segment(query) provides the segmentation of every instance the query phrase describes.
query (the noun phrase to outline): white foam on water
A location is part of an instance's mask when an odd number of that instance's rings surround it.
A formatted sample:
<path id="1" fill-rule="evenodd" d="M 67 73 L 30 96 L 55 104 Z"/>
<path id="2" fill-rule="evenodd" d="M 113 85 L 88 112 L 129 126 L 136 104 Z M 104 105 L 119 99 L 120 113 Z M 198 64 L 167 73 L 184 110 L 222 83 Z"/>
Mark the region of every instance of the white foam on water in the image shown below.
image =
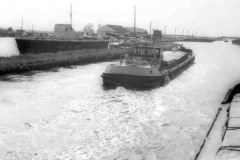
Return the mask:
<path id="1" fill-rule="evenodd" d="M 8 37 L 6 38 L 0 38 L 0 57 L 8 57 L 20 55 L 19 51 L 17 47 L 17 45 L 15 39 L 16 38 L 12 38 Z"/>

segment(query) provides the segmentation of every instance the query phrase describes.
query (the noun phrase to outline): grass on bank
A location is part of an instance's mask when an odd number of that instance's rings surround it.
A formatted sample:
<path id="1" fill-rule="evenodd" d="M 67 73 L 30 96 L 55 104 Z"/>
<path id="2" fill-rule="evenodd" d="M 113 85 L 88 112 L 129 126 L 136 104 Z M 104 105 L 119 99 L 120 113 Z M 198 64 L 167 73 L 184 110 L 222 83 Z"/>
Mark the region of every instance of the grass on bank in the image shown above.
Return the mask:
<path id="1" fill-rule="evenodd" d="M 50 53 L 30 54 L 25 54 L 17 56 L 7 57 L 0 57 L 0 71 L 9 71 L 15 69 L 23 69 L 30 65 L 42 63 L 57 62 L 70 62 L 68 63 L 75 62 L 80 62 L 84 63 L 85 60 L 89 60 L 90 59 L 98 61 L 99 59 L 103 59 L 107 60 L 117 56 L 124 53 L 127 49 L 86 49 L 82 50 L 66 51 L 62 51 L 55 53 Z"/>

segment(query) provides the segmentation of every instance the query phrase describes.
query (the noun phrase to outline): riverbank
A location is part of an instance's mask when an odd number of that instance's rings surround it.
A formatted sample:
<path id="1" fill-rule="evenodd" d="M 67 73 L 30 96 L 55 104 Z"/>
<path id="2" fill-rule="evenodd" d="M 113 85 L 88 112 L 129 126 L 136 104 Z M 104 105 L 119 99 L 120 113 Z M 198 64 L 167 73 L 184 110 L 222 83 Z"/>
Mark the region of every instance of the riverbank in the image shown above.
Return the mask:
<path id="1" fill-rule="evenodd" d="M 13 73 L 20 73 L 35 70 L 41 70 L 48 69 L 56 67 L 63 67 L 73 65 L 77 65 L 93 63 L 106 61 L 119 59 L 121 55 L 125 53 L 129 49 L 125 48 L 117 48 L 113 49 L 88 49 L 68 51 L 62 51 L 55 53 L 50 53 L 28 54 L 22 54 L 18 56 L 6 57 L 0 57 L 0 76 Z M 159 47 L 161 47 L 166 50 L 179 46 L 180 45 L 175 43 L 163 42 L 165 43 L 161 43 L 155 44 Z"/>
<path id="2" fill-rule="evenodd" d="M 185 39 L 181 41 L 192 42 L 213 42 L 216 40 L 204 38 L 188 38 L 190 39 Z"/>
<path id="3" fill-rule="evenodd" d="M 61 51 L 56 53 L 50 53 L 30 54 L 26 54 L 17 56 L 7 57 L 1 57 L 0 60 L 0 76 L 12 73 L 17 73 L 35 70 L 49 69 L 55 67 L 62 67 L 72 65 L 76 65 L 92 63 L 110 60 L 117 59 L 121 56 L 120 55 L 127 51 L 125 50 L 127 49 L 87 49 L 89 50 L 84 49 L 84 50 L 65 51 Z"/>

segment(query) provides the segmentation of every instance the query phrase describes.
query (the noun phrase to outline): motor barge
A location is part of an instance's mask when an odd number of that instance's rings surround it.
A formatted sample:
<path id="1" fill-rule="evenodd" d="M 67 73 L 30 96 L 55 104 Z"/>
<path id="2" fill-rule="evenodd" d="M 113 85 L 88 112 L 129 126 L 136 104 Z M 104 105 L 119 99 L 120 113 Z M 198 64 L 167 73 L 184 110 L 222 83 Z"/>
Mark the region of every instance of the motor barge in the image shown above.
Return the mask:
<path id="1" fill-rule="evenodd" d="M 192 64 L 195 60 L 195 56 L 192 50 L 186 49 L 183 47 L 175 48 L 170 51 L 163 52 L 163 48 L 158 47 L 154 46 L 141 46 L 139 47 L 134 47 L 131 49 L 129 49 L 129 52 L 125 53 L 124 58 L 121 58 L 119 64 L 114 64 L 108 65 L 106 71 L 101 75 L 103 79 L 103 84 L 108 84 L 127 85 L 141 87 L 153 87 L 162 86 L 166 84 L 169 80 L 173 79 Z"/>

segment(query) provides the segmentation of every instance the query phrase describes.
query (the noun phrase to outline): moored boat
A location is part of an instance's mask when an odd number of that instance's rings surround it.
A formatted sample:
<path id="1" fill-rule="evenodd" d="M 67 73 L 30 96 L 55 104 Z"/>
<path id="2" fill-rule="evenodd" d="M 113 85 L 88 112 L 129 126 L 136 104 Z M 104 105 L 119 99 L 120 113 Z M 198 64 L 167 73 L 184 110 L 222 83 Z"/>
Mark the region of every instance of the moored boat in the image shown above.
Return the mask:
<path id="1" fill-rule="evenodd" d="M 140 47 L 134 47 L 127 52 L 124 56 L 124 58 L 120 59 L 119 64 L 114 64 L 108 65 L 106 71 L 102 75 L 103 80 L 104 84 L 109 84 L 107 83 L 126 85 L 148 87 L 153 87 L 165 85 L 169 80 L 174 78 L 193 63 L 195 57 L 192 50 L 181 47 L 176 50 L 163 52 L 162 48 L 154 46 L 142 46 Z"/>

